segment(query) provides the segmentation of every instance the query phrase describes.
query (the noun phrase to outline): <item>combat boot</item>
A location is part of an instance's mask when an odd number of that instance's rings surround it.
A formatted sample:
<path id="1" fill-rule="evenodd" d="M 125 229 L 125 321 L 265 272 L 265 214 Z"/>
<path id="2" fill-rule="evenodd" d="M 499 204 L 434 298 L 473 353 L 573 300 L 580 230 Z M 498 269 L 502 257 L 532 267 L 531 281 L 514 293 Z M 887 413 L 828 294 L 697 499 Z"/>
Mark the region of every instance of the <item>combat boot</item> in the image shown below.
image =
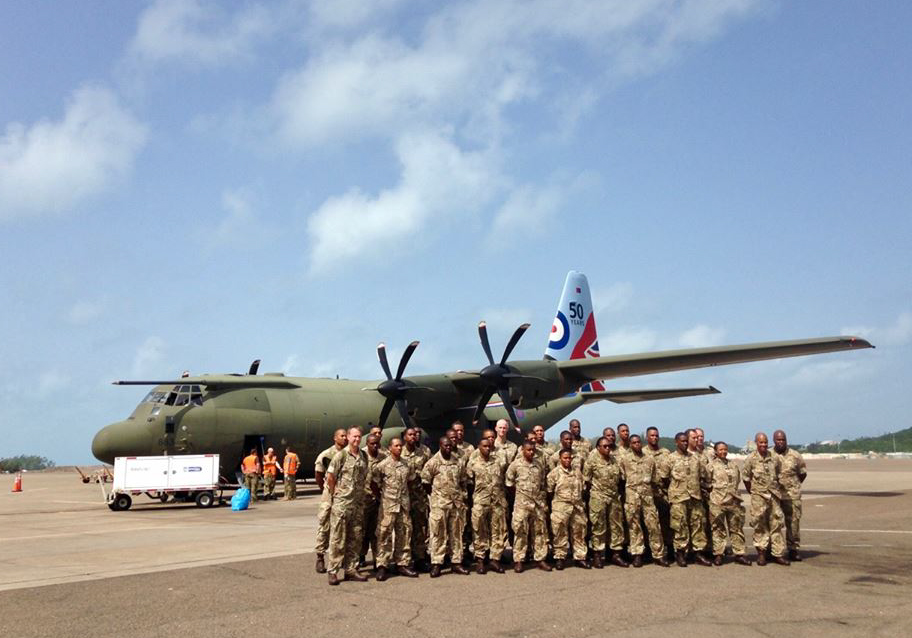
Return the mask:
<path id="1" fill-rule="evenodd" d="M 381 582 L 387 580 L 387 573 L 385 567 L 378 567 L 376 575 L 376 580 Z"/>
<path id="2" fill-rule="evenodd" d="M 438 578 L 441 574 L 441 566 L 438 564 L 432 564 L 430 568 L 430 578 Z"/>
<path id="3" fill-rule="evenodd" d="M 771 560 L 775 563 L 781 565 L 786 566 L 790 566 L 790 561 L 784 556 L 773 556 Z"/>
<path id="4" fill-rule="evenodd" d="M 668 567 L 670 566 L 670 562 L 668 560 L 665 556 L 660 556 L 653 561 L 660 566 L 664 567 Z"/>
<path id="5" fill-rule="evenodd" d="M 756 560 L 758 566 L 765 566 L 767 563 L 767 559 L 765 550 L 762 550 L 758 548 L 757 553 L 757 562 Z"/>
<path id="6" fill-rule="evenodd" d="M 592 562 L 592 567 L 599 569 L 602 569 L 604 566 L 604 561 L 603 556 L 601 552 L 598 552 L 593 555 Z"/>
<path id="7" fill-rule="evenodd" d="M 502 574 L 504 573 L 504 569 L 501 565 L 498 560 L 491 560 L 488 565 L 491 570 L 497 573 Z"/>
<path id="8" fill-rule="evenodd" d="M 540 570 L 549 572 L 552 571 L 552 567 L 545 561 L 544 560 L 538 562 L 537 566 Z"/>
<path id="9" fill-rule="evenodd" d="M 328 575 L 328 581 L 329 585 L 334 586 L 340 585 L 339 584 L 339 580 L 337 576 L 334 572 L 329 572 Z"/>
<path id="10" fill-rule="evenodd" d="M 487 570 L 485 564 L 484 558 L 478 558 L 476 562 L 476 572 L 481 575 L 486 574 Z"/>
<path id="11" fill-rule="evenodd" d="M 451 572 L 457 574 L 464 575 L 468 575 L 469 571 L 459 563 L 454 563 L 451 567 Z"/>
<path id="12" fill-rule="evenodd" d="M 346 572 L 345 576 L 346 580 L 349 580 L 357 582 L 365 582 L 369 579 L 355 570 L 350 572 Z"/>
<path id="13" fill-rule="evenodd" d="M 320 554 L 317 554 L 316 565 L 316 573 L 326 573 L 326 571 L 324 559 L 324 555 Z"/>
<path id="14" fill-rule="evenodd" d="M 403 565 L 397 567 L 397 573 L 402 576 L 412 578 L 418 578 L 418 573 L 407 566 Z"/>
<path id="15" fill-rule="evenodd" d="M 752 564 L 750 560 L 746 556 L 742 555 L 737 555 L 734 560 L 736 563 L 747 566 L 751 566 Z"/>
<path id="16" fill-rule="evenodd" d="M 515 573 L 522 573 L 523 571 L 523 564 L 522 562 L 518 560 L 514 562 L 514 569 Z"/>
<path id="17" fill-rule="evenodd" d="M 681 567 L 688 567 L 687 562 L 685 550 L 676 550 L 676 563 Z"/>
<path id="18" fill-rule="evenodd" d="M 717 566 L 721 566 L 723 563 L 723 558 L 722 554 L 717 554 L 719 555 L 715 555 L 713 561 L 713 565 Z"/>
<path id="19" fill-rule="evenodd" d="M 565 559 L 556 559 L 555 564 L 555 568 L 558 570 L 563 570 L 565 567 Z"/>
<path id="20" fill-rule="evenodd" d="M 585 569 L 591 569 L 591 565 L 588 560 L 582 559 L 580 560 L 576 560 L 575 562 L 576 566 Z"/>
<path id="21" fill-rule="evenodd" d="M 633 556 L 632 563 L 631 563 L 634 568 L 641 568 L 643 565 L 642 555 L 638 554 Z"/>
<path id="22" fill-rule="evenodd" d="M 791 561 L 796 562 L 800 562 L 803 560 L 798 550 L 794 549 L 789 551 L 789 557 Z"/>
<path id="23" fill-rule="evenodd" d="M 626 568 L 630 566 L 621 556 L 620 552 L 614 551 L 611 557 L 611 563 L 617 566 Z"/>
<path id="24" fill-rule="evenodd" d="M 700 565 L 705 566 L 712 566 L 712 563 L 700 552 L 695 552 L 694 557 L 695 562 Z"/>

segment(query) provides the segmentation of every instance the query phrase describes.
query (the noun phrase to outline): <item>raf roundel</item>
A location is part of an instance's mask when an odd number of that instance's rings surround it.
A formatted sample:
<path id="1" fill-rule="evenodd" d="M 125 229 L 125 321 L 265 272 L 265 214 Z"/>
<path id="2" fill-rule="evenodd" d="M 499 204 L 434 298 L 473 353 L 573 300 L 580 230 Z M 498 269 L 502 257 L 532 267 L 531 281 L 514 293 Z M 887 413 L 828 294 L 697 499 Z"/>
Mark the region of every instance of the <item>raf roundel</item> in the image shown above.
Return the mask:
<path id="1" fill-rule="evenodd" d="M 560 350 L 566 346 L 569 340 L 570 334 L 569 326 L 566 318 L 562 312 L 559 310 L 552 326 L 549 344 L 549 348 L 556 350 Z"/>

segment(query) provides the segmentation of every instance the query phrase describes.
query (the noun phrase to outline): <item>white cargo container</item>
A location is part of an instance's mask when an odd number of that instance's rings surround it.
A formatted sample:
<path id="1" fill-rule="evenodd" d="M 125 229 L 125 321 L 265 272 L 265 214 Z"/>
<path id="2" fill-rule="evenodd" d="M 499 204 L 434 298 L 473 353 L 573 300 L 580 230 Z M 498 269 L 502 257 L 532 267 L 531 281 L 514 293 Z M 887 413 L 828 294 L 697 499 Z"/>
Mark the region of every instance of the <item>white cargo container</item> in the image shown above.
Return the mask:
<path id="1" fill-rule="evenodd" d="M 212 507 L 217 495 L 221 501 L 221 487 L 219 483 L 219 454 L 194 455 L 115 457 L 113 486 L 110 494 L 105 493 L 105 501 L 113 511 L 128 510 L 132 504 L 132 496 L 144 493 L 163 502 L 172 497 L 184 501 L 195 501 L 199 507 Z"/>

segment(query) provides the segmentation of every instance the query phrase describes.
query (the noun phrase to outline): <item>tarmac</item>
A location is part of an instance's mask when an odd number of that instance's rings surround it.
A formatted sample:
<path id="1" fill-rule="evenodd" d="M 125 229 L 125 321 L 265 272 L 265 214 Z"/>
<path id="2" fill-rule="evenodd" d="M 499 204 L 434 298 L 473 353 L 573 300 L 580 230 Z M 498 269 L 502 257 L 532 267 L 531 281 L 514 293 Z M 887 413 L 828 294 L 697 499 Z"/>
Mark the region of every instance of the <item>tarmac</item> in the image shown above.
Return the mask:
<path id="1" fill-rule="evenodd" d="M 477 575 L 405 578 L 327 586 L 326 576 L 314 573 L 315 513 L 319 497 L 314 486 L 299 486 L 299 500 L 256 502 L 245 512 L 232 512 L 228 506 L 201 510 L 192 504 L 163 504 L 141 495 L 128 512 L 111 512 L 103 503 L 99 484 L 82 484 L 75 473 L 24 473 L 22 493 L 10 493 L 14 476 L 3 475 L 9 484 L 0 495 L 0 635 L 21 638 L 44 636 L 141 637 L 173 635 L 185 638 L 261 635 L 269 628 L 278 635 L 341 636 L 364 634 L 380 638 L 388 636 L 702 636 L 893 636 L 912 635 L 912 458 L 809 459 L 802 530 L 803 562 L 788 566 L 657 567 L 617 568 Z"/>

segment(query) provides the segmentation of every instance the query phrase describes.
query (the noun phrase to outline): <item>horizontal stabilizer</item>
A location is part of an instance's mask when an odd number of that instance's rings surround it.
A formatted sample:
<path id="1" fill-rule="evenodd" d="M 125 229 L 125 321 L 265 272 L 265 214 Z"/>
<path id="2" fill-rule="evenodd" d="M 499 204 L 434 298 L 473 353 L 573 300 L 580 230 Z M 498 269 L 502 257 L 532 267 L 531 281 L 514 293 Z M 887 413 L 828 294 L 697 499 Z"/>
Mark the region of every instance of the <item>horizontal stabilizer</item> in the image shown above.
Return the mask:
<path id="1" fill-rule="evenodd" d="M 580 385 L 591 381 L 707 367 L 782 358 L 868 348 L 874 347 L 867 341 L 858 337 L 841 336 L 823 338 L 757 343 L 728 346 L 687 349 L 564 361 L 556 362 L 563 375 L 576 379 Z"/>
<path id="2" fill-rule="evenodd" d="M 153 386 L 162 385 L 195 385 L 204 386 L 211 390 L 259 388 L 290 389 L 301 387 L 299 385 L 283 377 L 245 376 L 224 375 L 218 376 L 187 377 L 176 380 L 145 380 L 137 381 L 127 380 L 113 381 L 114 385 L 132 386 L 137 385 Z"/>
<path id="3" fill-rule="evenodd" d="M 707 387 L 685 388 L 628 390 L 583 392 L 580 393 L 586 403 L 602 400 L 608 400 L 618 404 L 638 402 L 712 394 L 719 394 L 719 390 L 712 386 Z"/>

